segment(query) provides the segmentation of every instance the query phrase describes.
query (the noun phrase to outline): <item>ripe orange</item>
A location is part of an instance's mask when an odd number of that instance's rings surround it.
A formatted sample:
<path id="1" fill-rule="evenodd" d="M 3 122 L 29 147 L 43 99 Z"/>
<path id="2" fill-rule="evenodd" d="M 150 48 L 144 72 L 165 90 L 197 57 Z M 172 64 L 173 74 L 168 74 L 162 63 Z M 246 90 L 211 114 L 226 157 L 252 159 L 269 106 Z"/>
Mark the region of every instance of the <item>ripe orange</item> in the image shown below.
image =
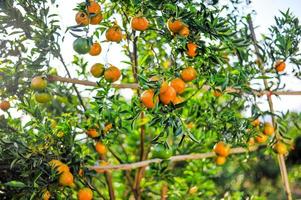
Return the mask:
<path id="1" fill-rule="evenodd" d="M 179 33 L 179 32 L 184 26 L 183 22 L 180 20 L 174 20 L 174 21 L 170 19 L 167 23 L 168 27 L 169 30 L 174 33 Z"/>
<path id="2" fill-rule="evenodd" d="M 114 66 L 111 66 L 105 70 L 104 75 L 105 80 L 109 82 L 113 82 L 117 81 L 120 77 L 121 76 L 121 72 L 118 68 Z"/>
<path id="3" fill-rule="evenodd" d="M 278 142 L 274 145 L 274 149 L 276 152 L 277 153 L 281 155 L 287 154 L 288 150 L 287 151 L 287 147 L 284 143 L 280 142 Z"/>
<path id="4" fill-rule="evenodd" d="M 101 77 L 104 73 L 105 69 L 103 64 L 97 63 L 95 64 L 91 67 L 90 72 L 93 76 L 97 78 Z"/>
<path id="5" fill-rule="evenodd" d="M 99 136 L 99 135 L 98 131 L 95 129 L 89 129 L 89 131 L 88 129 L 86 133 L 89 137 L 94 138 Z"/>
<path id="6" fill-rule="evenodd" d="M 213 94 L 215 97 L 220 97 L 222 94 L 223 93 L 219 90 L 215 90 L 214 89 Z"/>
<path id="7" fill-rule="evenodd" d="M 286 67 L 286 63 L 282 60 L 277 60 L 275 64 L 275 68 L 277 72 L 283 72 L 284 71 Z"/>
<path id="8" fill-rule="evenodd" d="M 115 25 L 113 26 L 106 31 L 106 39 L 109 41 L 115 42 L 119 42 L 121 41 L 123 37 L 121 29 L 118 25 Z"/>
<path id="9" fill-rule="evenodd" d="M 90 18 L 90 24 L 93 25 L 98 25 L 103 19 L 102 13 L 101 12 L 99 13 L 94 16 Z"/>
<path id="10" fill-rule="evenodd" d="M 163 81 L 160 87 L 160 88 L 159 92 L 162 93 L 164 93 L 166 90 L 167 92 L 167 90 L 169 86 L 167 82 Z"/>
<path id="11" fill-rule="evenodd" d="M 196 186 L 194 186 L 189 189 L 189 194 L 193 194 L 197 192 L 198 191 L 198 187 Z"/>
<path id="12" fill-rule="evenodd" d="M 93 43 L 90 48 L 89 54 L 92 56 L 96 56 L 100 54 L 102 50 L 101 45 L 97 42 L 95 43 Z"/>
<path id="13" fill-rule="evenodd" d="M 35 90 L 42 90 L 46 88 L 47 86 L 47 81 L 41 76 L 38 76 L 34 77 L 31 81 L 31 88 Z"/>
<path id="14" fill-rule="evenodd" d="M 78 194 L 78 200 L 92 200 L 93 198 L 93 193 L 91 189 L 89 188 L 83 188 L 79 190 L 77 196 Z"/>
<path id="15" fill-rule="evenodd" d="M 274 128 L 273 128 L 272 124 L 271 124 L 267 122 L 267 123 L 264 124 L 264 131 L 263 131 L 265 135 L 272 136 L 274 132 Z"/>
<path id="16" fill-rule="evenodd" d="M 7 111 L 10 107 L 10 105 L 9 101 L 4 100 L 4 102 L 3 100 L 0 104 L 0 109 L 4 111 Z"/>
<path id="17" fill-rule="evenodd" d="M 89 18 L 86 13 L 82 12 L 78 12 L 75 17 L 75 20 L 78 25 L 83 25 L 85 26 L 89 24 Z"/>
<path id="18" fill-rule="evenodd" d="M 261 143 L 265 143 L 267 141 L 268 137 L 267 135 L 260 133 L 262 134 L 258 134 L 255 138 L 256 142 Z"/>
<path id="19" fill-rule="evenodd" d="M 144 17 L 133 17 L 131 21 L 131 26 L 133 30 L 139 31 L 143 31 L 147 29 L 148 29 L 149 24 L 148 20 Z"/>
<path id="20" fill-rule="evenodd" d="M 55 168 L 63 164 L 61 161 L 54 159 L 48 162 L 48 163 L 50 167 Z"/>
<path id="21" fill-rule="evenodd" d="M 72 174 L 73 173 L 68 172 L 64 172 L 60 175 L 59 180 L 59 184 L 61 184 L 63 186 L 72 186 L 74 183 L 74 178 Z"/>
<path id="22" fill-rule="evenodd" d="M 197 54 L 197 50 L 198 46 L 194 43 L 192 42 L 188 42 L 187 47 L 187 49 L 186 53 L 188 56 L 189 57 L 195 57 Z"/>
<path id="23" fill-rule="evenodd" d="M 59 174 L 66 172 L 69 172 L 70 171 L 69 167 L 65 164 L 63 164 L 59 165 L 56 169 L 57 170 Z"/>
<path id="24" fill-rule="evenodd" d="M 215 161 L 217 165 L 223 165 L 226 161 L 226 157 L 221 156 L 217 156 Z"/>
<path id="25" fill-rule="evenodd" d="M 43 193 L 42 198 L 44 200 L 49 200 L 51 196 L 51 193 L 47 190 Z"/>
<path id="26" fill-rule="evenodd" d="M 181 96 L 177 96 L 173 99 L 175 100 L 172 100 L 172 103 L 175 105 L 179 104 L 185 101 L 184 100 Z"/>
<path id="27" fill-rule="evenodd" d="M 100 154 L 103 155 L 107 153 L 107 149 L 106 149 L 105 145 L 100 142 L 97 142 L 95 146 L 96 151 Z"/>
<path id="28" fill-rule="evenodd" d="M 70 171 L 69 167 L 65 164 L 58 160 L 53 160 L 55 159 L 51 160 L 49 163 L 49 166 L 54 169 L 56 169 L 59 174 L 66 172 L 69 172 Z"/>
<path id="29" fill-rule="evenodd" d="M 148 90 L 146 90 L 141 94 L 140 99 L 143 104 L 145 107 L 151 109 L 149 108 L 154 108 L 157 101 L 157 98 L 154 98 L 154 91 L 150 89 Z"/>
<path id="30" fill-rule="evenodd" d="M 216 143 L 214 147 L 214 151 L 218 156 L 227 157 L 229 155 L 230 151 L 230 146 L 226 145 L 224 142 L 221 141 L 219 142 L 217 144 Z"/>
<path id="31" fill-rule="evenodd" d="M 188 82 L 194 80 L 196 78 L 197 74 L 196 70 L 192 67 L 186 67 L 188 68 L 183 69 L 181 73 L 181 77 L 183 81 L 184 80 L 186 82 Z"/>
<path id="32" fill-rule="evenodd" d="M 105 133 L 109 132 L 112 128 L 113 127 L 112 123 L 109 123 L 105 125 L 103 132 Z"/>
<path id="33" fill-rule="evenodd" d="M 163 105 L 167 105 L 172 102 L 173 102 L 176 97 L 176 91 L 173 87 L 169 86 L 167 86 L 167 89 L 163 92 L 160 91 L 159 97 L 161 102 Z"/>
<path id="34" fill-rule="evenodd" d="M 254 126 L 259 126 L 260 124 L 260 120 L 258 118 L 253 121 L 250 123 Z"/>
<path id="35" fill-rule="evenodd" d="M 177 93 L 180 94 L 184 92 L 185 88 L 185 82 L 180 78 L 176 78 L 174 79 L 170 82 L 170 86 L 174 88 Z"/>
<path id="36" fill-rule="evenodd" d="M 189 28 L 186 26 L 185 26 L 179 31 L 179 35 L 184 37 L 188 37 L 188 36 L 190 32 Z"/>
<path id="37" fill-rule="evenodd" d="M 91 1 L 90 0 L 90 5 L 87 6 L 87 10 L 89 13 L 93 13 L 96 14 L 100 13 L 101 9 L 99 4 L 97 2 Z"/>

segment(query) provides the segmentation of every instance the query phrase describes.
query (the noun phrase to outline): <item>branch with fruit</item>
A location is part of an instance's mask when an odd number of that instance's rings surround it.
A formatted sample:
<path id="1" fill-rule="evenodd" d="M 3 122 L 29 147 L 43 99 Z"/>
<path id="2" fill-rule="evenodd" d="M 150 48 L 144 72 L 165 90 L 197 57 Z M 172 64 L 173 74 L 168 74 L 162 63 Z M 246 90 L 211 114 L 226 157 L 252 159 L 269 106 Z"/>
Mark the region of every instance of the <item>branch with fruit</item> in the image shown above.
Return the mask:
<path id="1" fill-rule="evenodd" d="M 59 76 L 52 75 L 48 75 L 46 79 L 50 82 L 59 82 L 76 84 L 85 86 L 100 87 L 102 87 L 95 82 L 94 82 L 86 80 L 73 79 Z M 274 95 L 278 96 L 293 95 L 301 95 L 301 91 L 268 91 L 264 90 L 260 91 L 260 90 L 251 89 L 252 93 L 257 96 L 270 95 L 268 96 Z M 124 89 L 128 88 L 133 89 L 137 89 L 139 88 L 139 84 L 135 83 L 123 83 L 119 84 L 115 83 L 111 83 L 111 87 L 119 89 Z M 226 93 L 241 93 L 244 92 L 240 89 L 236 89 L 231 87 L 227 87 L 224 91 Z M 212 88 L 208 85 L 203 85 L 202 89 L 206 90 L 210 90 Z M 216 87 L 216 93 L 221 93 L 221 89 L 220 87 Z M 219 95 L 221 94 L 215 94 L 217 95 L 215 96 Z"/>

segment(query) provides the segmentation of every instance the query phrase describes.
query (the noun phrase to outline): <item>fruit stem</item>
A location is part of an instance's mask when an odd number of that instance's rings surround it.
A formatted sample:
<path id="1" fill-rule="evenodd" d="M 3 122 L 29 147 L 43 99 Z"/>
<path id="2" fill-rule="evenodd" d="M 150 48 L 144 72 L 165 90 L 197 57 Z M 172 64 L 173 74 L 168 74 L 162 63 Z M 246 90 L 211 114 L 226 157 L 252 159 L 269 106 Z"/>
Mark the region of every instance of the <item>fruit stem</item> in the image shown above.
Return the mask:
<path id="1" fill-rule="evenodd" d="M 285 162 L 284 157 L 283 155 L 278 155 L 278 163 L 280 168 L 282 179 L 287 196 L 287 198 L 288 200 L 292 200 L 292 196 L 288 178 L 287 170 Z M 262 60 L 260 56 L 260 52 L 258 47 L 257 45 L 258 43 L 256 37 L 252 20 L 251 16 L 249 15 L 247 19 L 250 31 L 251 31 L 251 36 L 253 43 L 256 55 L 258 60 L 259 60 L 258 65 L 260 69 L 263 76 L 265 76 L 265 72 L 262 64 Z M 274 110 L 273 103 L 271 95 L 267 95 L 267 99 L 271 113 L 274 113 Z M 263 79 L 265 90 L 269 90 L 269 88 L 268 83 L 266 79 Z M 276 127 L 276 121 L 274 115 L 270 116 L 272 117 L 273 126 Z M 282 137 L 275 133 L 276 140 L 278 140 Z"/>

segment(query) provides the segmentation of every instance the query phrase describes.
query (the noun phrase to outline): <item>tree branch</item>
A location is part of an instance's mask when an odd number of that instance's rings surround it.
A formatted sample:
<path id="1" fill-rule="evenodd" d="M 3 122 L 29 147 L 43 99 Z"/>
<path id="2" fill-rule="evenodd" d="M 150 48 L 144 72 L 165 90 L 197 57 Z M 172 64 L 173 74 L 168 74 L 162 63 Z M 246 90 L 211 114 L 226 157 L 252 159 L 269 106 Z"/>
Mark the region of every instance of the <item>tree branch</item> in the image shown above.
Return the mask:
<path id="1" fill-rule="evenodd" d="M 84 110 L 85 112 L 86 110 L 86 108 L 84 104 L 80 94 L 76 86 L 75 85 L 74 83 L 72 86 L 74 89 L 77 95 L 79 101 Z M 66 71 L 68 76 L 70 79 L 72 78 L 70 73 L 61 54 L 59 54 L 59 56 L 60 60 L 64 67 Z"/>
<path id="2" fill-rule="evenodd" d="M 112 180 L 112 176 L 110 171 L 106 171 L 104 172 L 106 181 L 108 186 L 109 195 L 111 200 L 115 200 L 115 196 L 113 184 Z M 107 160 L 106 159 L 104 155 L 101 155 L 101 159 L 103 160 Z"/>
<path id="3" fill-rule="evenodd" d="M 290 200 L 292 200 L 292 196 L 289 183 L 288 178 L 287 170 L 285 162 L 284 157 L 283 155 L 278 155 L 278 161 L 285 190 L 287 195 L 287 199 Z M 263 76 L 265 76 L 265 74 L 264 67 L 263 67 L 259 49 L 257 45 L 258 45 L 251 16 L 248 17 L 248 22 L 249 28 L 251 32 L 252 39 L 255 50 L 256 56 L 257 54 L 257 59 L 259 60 L 258 65 L 260 69 Z M 267 98 L 269 106 L 271 113 L 274 113 L 274 110 L 273 103 L 271 95 L 267 95 Z M 267 91 L 268 89 L 268 83 L 266 79 L 263 79 L 264 86 Z M 272 118 L 273 126 L 276 127 L 276 121 L 274 115 L 272 115 Z M 275 133 L 275 136 L 278 141 L 281 137 L 281 136 Z"/>
<path id="4" fill-rule="evenodd" d="M 118 170 L 133 170 L 133 169 L 146 167 L 151 164 L 156 163 L 160 163 L 165 160 L 162 159 L 156 158 L 154 159 L 146 160 L 138 162 L 133 163 L 116 165 L 98 166 L 90 166 L 89 168 L 92 170 L 97 170 L 95 171 L 101 170 L 105 171 Z M 176 162 L 188 160 L 195 160 L 214 157 L 217 155 L 213 152 L 208 152 L 206 153 L 191 154 L 185 155 L 181 155 L 173 156 L 168 159 L 171 162 Z M 252 147 L 248 148 L 237 147 L 239 148 L 233 148 L 230 150 L 230 154 L 238 154 L 256 151 L 258 149 L 257 145 Z"/>
<path id="5" fill-rule="evenodd" d="M 59 76 L 48 75 L 47 79 L 51 82 L 57 82 L 55 81 L 62 82 L 76 84 L 87 86 L 97 87 L 101 87 L 95 82 L 91 82 L 91 81 L 67 78 Z M 277 95 L 281 96 L 290 95 L 301 95 L 301 91 L 271 91 L 273 92 L 266 90 L 262 91 L 253 89 L 251 89 L 252 93 L 258 96 L 271 95 Z M 135 83 L 128 83 L 126 84 L 112 84 L 111 86 L 114 88 L 121 89 L 128 88 L 133 89 L 137 89 L 139 88 L 139 84 Z M 229 87 L 225 89 L 226 94 L 227 93 L 242 93 L 243 91 L 239 89 Z M 211 88 L 210 86 L 206 85 L 205 85 L 201 88 L 205 90 L 210 90 Z M 220 89 L 218 86 L 216 89 Z"/>

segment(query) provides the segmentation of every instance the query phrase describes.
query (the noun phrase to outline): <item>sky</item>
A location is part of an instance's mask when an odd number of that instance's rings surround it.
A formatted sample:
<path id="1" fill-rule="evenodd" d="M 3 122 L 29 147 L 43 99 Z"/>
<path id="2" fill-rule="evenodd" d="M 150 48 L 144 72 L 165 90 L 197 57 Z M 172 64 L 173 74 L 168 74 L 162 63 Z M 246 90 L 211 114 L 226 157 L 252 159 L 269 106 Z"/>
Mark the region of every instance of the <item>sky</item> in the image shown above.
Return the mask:
<path id="1" fill-rule="evenodd" d="M 279 16 L 279 10 L 285 11 L 289 8 L 293 13 L 301 19 L 301 4 L 300 0 L 252 0 L 250 7 L 246 8 L 246 12 L 250 12 L 251 10 L 255 10 L 255 15 L 253 16 L 254 24 L 256 27 L 256 33 L 259 40 L 260 38 L 260 34 L 267 33 L 268 27 L 274 23 L 274 16 Z M 104 63 L 109 63 L 114 65 L 121 69 L 124 68 L 121 61 L 128 60 L 121 52 L 123 43 L 115 43 L 111 44 L 107 43 L 102 43 L 102 52 L 100 56 L 95 57 L 85 56 L 85 58 L 89 63 L 88 70 L 95 62 Z M 54 8 L 56 13 L 59 13 L 59 16 L 61 23 L 63 33 L 66 29 L 69 26 L 75 25 L 75 19 L 74 19 L 76 12 L 72 9 L 76 7 L 76 4 L 82 2 L 82 0 L 73 0 L 71 1 L 60 1 L 59 6 Z M 273 97 L 273 99 L 276 111 L 301 111 L 301 96 L 281 96 L 281 98 Z M 76 77 L 76 71 L 72 65 L 73 54 L 72 45 L 74 38 L 69 34 L 67 34 L 61 47 L 62 49 L 63 56 L 73 77 Z M 301 90 L 301 81 L 291 76 L 283 77 L 287 90 Z M 65 76 L 65 71 L 60 62 L 52 62 L 53 67 L 57 68 L 59 76 Z M 260 107 L 265 110 L 269 108 L 268 107 L 265 96 L 260 103 Z M 121 93 L 126 95 L 129 99 L 132 94 L 131 89 L 121 90 Z M 83 96 L 91 96 L 90 92 L 83 92 Z M 90 75 L 89 80 L 92 81 L 98 81 Z M 287 72 L 292 71 L 290 66 L 288 63 Z M 78 86 L 81 91 L 85 89 L 83 86 Z M 227 0 L 220 0 L 223 2 L 227 2 Z"/>

